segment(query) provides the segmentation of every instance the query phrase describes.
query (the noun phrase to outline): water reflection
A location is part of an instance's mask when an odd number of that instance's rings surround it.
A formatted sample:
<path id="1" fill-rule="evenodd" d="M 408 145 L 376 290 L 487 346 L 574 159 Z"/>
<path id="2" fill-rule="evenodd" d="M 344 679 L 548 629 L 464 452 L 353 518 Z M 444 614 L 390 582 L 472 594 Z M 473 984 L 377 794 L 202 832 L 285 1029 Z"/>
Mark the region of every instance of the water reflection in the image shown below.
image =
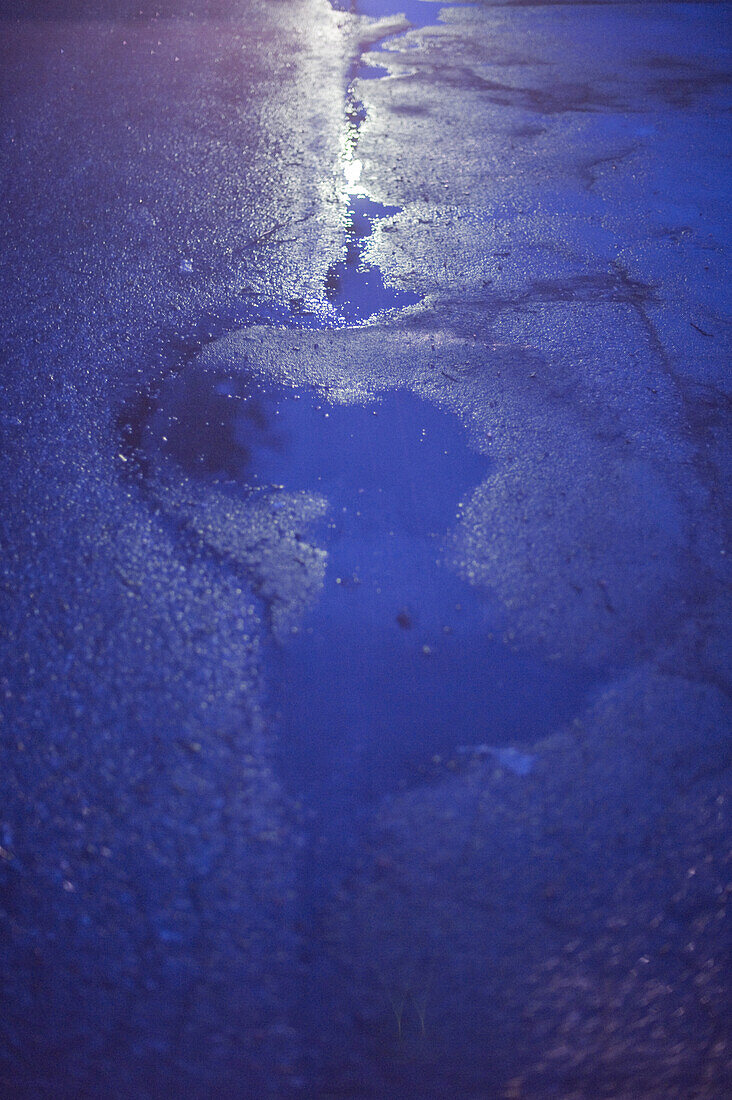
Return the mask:
<path id="1" fill-rule="evenodd" d="M 365 105 L 356 95 L 355 79 L 364 75 L 382 75 L 386 73 L 364 65 L 359 58 L 352 67 L 345 98 L 345 121 L 341 143 L 341 165 L 345 186 L 342 191 L 343 217 L 346 240 L 344 259 L 330 267 L 326 277 L 324 290 L 326 299 L 333 307 L 337 316 L 347 323 L 358 323 L 386 310 L 403 308 L 420 302 L 421 298 L 417 293 L 387 286 L 380 268 L 368 261 L 368 241 L 377 220 L 399 214 L 402 208 L 379 203 L 370 198 L 363 176 L 363 163 L 357 154 L 361 129 L 368 117 Z M 376 14 L 364 11 L 359 4 L 358 11 L 362 14 Z"/>
<path id="2" fill-rule="evenodd" d="M 351 810 L 418 774 L 436 756 L 448 756 L 464 745 L 500 746 L 513 741 L 531 743 L 572 713 L 587 686 L 584 677 L 514 652 L 502 643 L 500 612 L 487 596 L 457 577 L 443 561 L 444 537 L 461 517 L 461 503 L 488 472 L 489 460 L 471 448 L 460 420 L 405 390 L 390 391 L 363 405 L 332 405 L 313 389 L 296 391 L 263 384 L 243 374 L 216 375 L 192 371 L 167 381 L 142 435 L 147 467 L 154 467 L 157 456 L 177 462 L 186 473 L 218 485 L 239 496 L 268 494 L 276 506 L 278 492 L 311 494 L 328 502 L 327 518 L 305 535 L 328 552 L 325 584 L 318 599 L 290 635 L 270 643 L 272 704 L 279 718 L 281 771 L 293 795 L 304 795 L 337 824 L 333 806 L 349 803 Z M 268 577 L 266 590 L 276 590 L 277 577 Z"/>
<path id="3" fill-rule="evenodd" d="M 377 219 L 392 216 L 399 213 L 402 208 L 378 203 L 361 194 L 349 194 L 349 204 L 345 219 L 346 239 L 345 259 L 329 268 L 325 284 L 326 298 L 345 321 L 351 323 L 366 320 L 373 315 L 389 309 L 400 308 L 418 303 L 421 297 L 416 293 L 387 286 L 380 268 L 369 263 L 366 258 L 367 242 Z"/>

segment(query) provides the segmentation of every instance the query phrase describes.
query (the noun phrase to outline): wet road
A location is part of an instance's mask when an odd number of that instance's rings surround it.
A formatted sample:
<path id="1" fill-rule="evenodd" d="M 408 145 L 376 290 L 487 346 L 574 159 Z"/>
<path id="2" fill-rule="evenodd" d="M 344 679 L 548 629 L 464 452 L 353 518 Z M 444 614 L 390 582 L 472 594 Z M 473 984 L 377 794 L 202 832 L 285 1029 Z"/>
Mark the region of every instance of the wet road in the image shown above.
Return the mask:
<path id="1" fill-rule="evenodd" d="M 7 1097 L 368 1097 L 372 1098 L 719 1097 L 728 1091 L 730 684 L 728 551 L 728 181 L 721 156 L 729 123 L 728 5 L 469 5 L 361 0 L 355 13 L 312 0 L 58 7 L 13 0 L 2 5 L 2 516 L 0 900 L 3 995 L 0 1088 Z"/>

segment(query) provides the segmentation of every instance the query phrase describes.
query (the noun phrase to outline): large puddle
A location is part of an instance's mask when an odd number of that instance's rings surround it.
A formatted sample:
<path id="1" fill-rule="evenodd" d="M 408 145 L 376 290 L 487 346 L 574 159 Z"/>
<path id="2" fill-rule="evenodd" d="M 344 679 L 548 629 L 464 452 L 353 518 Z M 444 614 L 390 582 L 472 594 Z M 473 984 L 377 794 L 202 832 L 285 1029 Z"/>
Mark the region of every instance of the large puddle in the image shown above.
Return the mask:
<path id="1" fill-rule="evenodd" d="M 356 807 L 419 777 L 438 757 L 447 761 L 462 745 L 529 745 L 574 713 L 587 684 L 584 677 L 513 651 L 504 642 L 500 612 L 488 595 L 459 578 L 444 560 L 445 537 L 460 520 L 462 504 L 489 471 L 489 459 L 473 450 L 460 419 L 405 390 L 386 391 L 366 404 L 334 404 L 315 391 L 266 386 L 242 374 L 184 373 L 165 382 L 141 437 L 147 465 L 173 460 L 183 472 L 243 500 L 267 497 L 274 511 L 287 494 L 302 493 L 325 500 L 324 518 L 307 530 L 307 539 L 325 551 L 325 577 L 319 594 L 286 634 L 269 639 L 270 702 L 278 730 L 281 773 L 292 794 L 329 813 L 336 803 Z M 526 768 L 529 756 L 516 756 Z"/>

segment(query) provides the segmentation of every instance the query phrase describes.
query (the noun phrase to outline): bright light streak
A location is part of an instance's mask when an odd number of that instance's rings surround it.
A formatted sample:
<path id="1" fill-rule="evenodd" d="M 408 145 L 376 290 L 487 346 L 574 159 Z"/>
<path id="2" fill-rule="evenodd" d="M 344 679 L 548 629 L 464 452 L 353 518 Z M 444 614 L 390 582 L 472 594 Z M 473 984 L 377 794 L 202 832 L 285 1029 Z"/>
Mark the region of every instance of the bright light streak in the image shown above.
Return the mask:
<path id="1" fill-rule="evenodd" d="M 353 160 L 347 160 L 344 164 L 344 173 L 349 190 L 353 191 L 360 182 L 363 165 L 362 161 L 355 159 Z"/>

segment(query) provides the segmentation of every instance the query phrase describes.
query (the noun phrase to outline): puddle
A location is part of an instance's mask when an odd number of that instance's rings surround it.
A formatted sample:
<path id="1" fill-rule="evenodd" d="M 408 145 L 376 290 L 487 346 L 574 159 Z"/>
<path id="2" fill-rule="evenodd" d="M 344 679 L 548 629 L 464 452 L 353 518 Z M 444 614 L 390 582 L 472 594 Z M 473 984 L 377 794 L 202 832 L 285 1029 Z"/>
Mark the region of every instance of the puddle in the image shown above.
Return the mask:
<path id="1" fill-rule="evenodd" d="M 434 24 L 438 21 L 440 9 L 448 5 L 430 0 L 354 0 L 350 5 L 347 1 L 337 5 L 344 10 L 349 10 L 361 15 L 379 19 L 389 17 L 404 15 L 414 29 Z"/>
<path id="2" fill-rule="evenodd" d="M 420 302 L 421 296 L 411 291 L 404 291 L 386 286 L 380 268 L 367 263 L 364 258 L 365 242 L 372 232 L 375 220 L 398 214 L 402 208 L 395 206 L 388 206 L 374 202 L 363 195 L 351 194 L 346 220 L 346 258 L 330 268 L 326 279 L 325 290 L 326 297 L 341 318 L 348 323 L 363 321 L 376 314 L 389 309 L 397 309 Z"/>
<path id="3" fill-rule="evenodd" d="M 363 165 L 358 156 L 359 133 L 367 117 L 367 109 L 355 93 L 355 80 L 360 79 L 379 79 L 389 74 L 385 67 L 367 64 L 358 56 L 351 67 L 345 98 L 345 122 L 342 139 L 341 162 L 345 186 L 342 191 L 344 207 L 345 257 L 331 267 L 326 276 L 324 293 L 337 318 L 348 324 L 361 323 L 388 310 L 401 309 L 420 302 L 423 297 L 413 292 L 387 286 L 380 268 L 367 260 L 367 241 L 377 220 L 401 213 L 402 207 L 382 205 L 371 198 L 362 176 Z M 435 21 L 439 13 L 439 6 L 422 0 L 408 0 L 402 11 L 414 26 L 423 26 Z M 334 4 L 342 9 L 379 18 L 396 14 L 389 0 L 356 0 L 351 4 Z M 403 32 L 387 36 L 371 48 L 378 49 Z"/>
<path id="4" fill-rule="evenodd" d="M 385 66 L 367 64 L 361 61 L 356 70 L 356 78 L 368 80 L 375 79 L 380 79 L 388 75 L 388 70 Z"/>
<path id="5" fill-rule="evenodd" d="M 315 391 L 265 387 L 244 376 L 188 372 L 166 382 L 141 437 L 148 465 L 158 454 L 174 461 L 186 473 L 241 497 L 266 494 L 276 509 L 278 496 L 299 491 L 327 501 L 326 517 L 303 536 L 327 552 L 323 589 L 289 635 L 269 642 L 270 705 L 278 720 L 280 772 L 290 791 L 339 825 L 333 807 L 346 805 L 350 816 L 379 796 L 419 777 L 420 767 L 465 745 L 529 744 L 572 715 L 588 685 L 585 678 L 514 652 L 502 642 L 500 613 L 488 596 L 457 577 L 443 561 L 443 539 L 460 518 L 461 504 L 488 473 L 490 460 L 472 450 L 459 418 L 404 390 L 389 391 L 365 405 L 331 404 Z"/>

